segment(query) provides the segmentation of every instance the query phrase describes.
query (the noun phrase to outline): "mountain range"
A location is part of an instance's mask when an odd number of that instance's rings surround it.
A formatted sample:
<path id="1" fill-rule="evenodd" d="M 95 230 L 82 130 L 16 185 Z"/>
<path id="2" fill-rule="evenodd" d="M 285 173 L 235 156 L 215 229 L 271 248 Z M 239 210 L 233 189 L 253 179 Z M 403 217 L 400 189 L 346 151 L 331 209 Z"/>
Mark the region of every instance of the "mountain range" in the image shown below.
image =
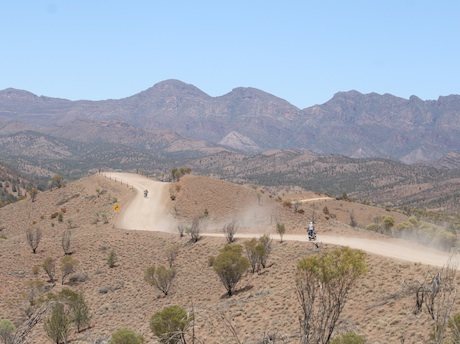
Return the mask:
<path id="1" fill-rule="evenodd" d="M 390 95 L 364 94 L 354 91 L 338 93 L 326 103 L 300 110 L 284 100 L 254 88 L 237 88 L 220 97 L 211 97 L 195 87 L 176 80 L 166 80 L 128 98 L 97 101 L 81 100 L 77 101 L 39 96 L 23 90 L 11 89 L 0 91 L 0 164 L 44 190 L 51 176 L 60 174 L 71 180 L 99 170 L 114 170 L 135 171 L 162 180 L 169 180 L 171 169 L 185 165 L 198 174 L 217 177 L 236 183 L 250 183 L 275 186 L 299 186 L 311 191 L 333 195 L 349 194 L 352 198 L 392 207 L 410 206 L 455 213 L 460 207 L 460 96 L 452 95 L 433 101 L 424 101 L 414 96 L 407 100 Z"/>
<path id="2" fill-rule="evenodd" d="M 121 143 L 148 151 L 191 152 L 201 155 L 224 150 L 238 151 L 244 153 L 257 153 L 273 149 L 306 149 L 317 154 L 338 154 L 356 158 L 384 157 L 410 164 L 418 162 L 435 161 L 450 153 L 460 153 L 460 95 L 451 95 L 432 100 L 424 101 L 415 96 L 405 99 L 388 94 L 362 94 L 356 91 L 340 92 L 334 95 L 332 99 L 323 104 L 301 109 L 275 96 L 254 88 L 236 88 L 223 96 L 211 97 L 194 86 L 175 80 L 165 80 L 142 92 L 126 98 L 97 101 L 82 100 L 76 101 L 35 95 L 27 91 L 10 88 L 0 91 L 0 133 L 3 137 L 26 131 L 38 132 L 52 137 L 86 143 L 97 142 Z"/>

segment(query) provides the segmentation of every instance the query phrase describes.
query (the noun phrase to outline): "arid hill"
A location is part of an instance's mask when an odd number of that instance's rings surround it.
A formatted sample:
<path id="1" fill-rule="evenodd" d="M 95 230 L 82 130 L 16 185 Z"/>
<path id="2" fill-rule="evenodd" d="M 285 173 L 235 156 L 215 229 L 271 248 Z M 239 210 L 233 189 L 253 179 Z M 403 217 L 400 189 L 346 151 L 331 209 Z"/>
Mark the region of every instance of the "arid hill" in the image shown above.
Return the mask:
<path id="1" fill-rule="evenodd" d="M 83 292 L 92 312 L 91 328 L 79 333 L 71 332 L 72 343 L 107 343 L 111 333 L 122 327 L 128 327 L 145 336 L 147 343 L 157 343 L 149 328 L 149 320 L 152 314 L 168 305 L 179 305 L 194 310 L 196 319 L 195 334 L 205 343 L 237 343 L 228 325 L 232 325 L 241 343 L 259 343 L 265 333 L 275 333 L 287 343 L 296 343 L 299 331 L 298 316 L 300 311 L 295 291 L 294 276 L 296 263 L 302 257 L 329 249 L 329 244 L 318 249 L 313 244 L 302 242 L 280 242 L 274 231 L 275 221 L 285 222 L 288 233 L 302 233 L 308 218 L 314 212 L 317 216 L 318 240 L 324 232 L 355 236 L 383 237 L 377 234 L 348 226 L 350 210 L 354 213 L 360 226 L 367 224 L 377 215 L 393 215 L 398 223 L 407 219 L 404 215 L 356 203 L 333 200 L 301 203 L 300 208 L 305 213 L 294 212 L 285 202 L 321 196 L 298 188 L 272 190 L 267 188 L 239 186 L 217 180 L 190 175 L 171 185 L 168 207 L 178 220 L 187 223 L 206 209 L 209 217 L 209 229 L 235 217 L 248 209 L 258 209 L 257 214 L 267 213 L 255 223 L 242 222 L 241 231 L 253 228 L 255 237 L 264 231 L 271 234 L 273 241 L 268 267 L 259 274 L 248 273 L 243 279 L 238 292 L 230 299 L 225 294 L 225 290 L 209 264 L 209 257 L 216 255 L 225 242 L 223 238 L 204 237 L 194 244 L 176 234 L 141 231 L 127 231 L 113 226 L 119 213 L 113 209 L 116 203 L 123 209 L 135 192 L 128 186 L 96 174 L 55 189 L 40 193 L 34 203 L 29 199 L 0 208 L 1 233 L 0 246 L 0 318 L 12 319 L 18 327 L 28 320 L 25 311 L 29 308 L 30 281 L 41 281 L 48 292 L 56 293 L 64 287 Z M 415 343 L 427 342 L 432 324 L 431 318 L 424 312 L 418 315 L 413 314 L 414 294 L 405 292 L 410 285 L 434 273 L 436 268 L 368 255 L 369 273 L 356 284 L 340 319 L 337 334 L 352 330 L 367 337 L 368 343 Z M 179 272 L 167 297 L 143 281 L 143 272 L 150 265 L 167 264 L 165 250 L 173 242 L 181 247 L 174 264 Z M 64 256 L 61 246 L 61 235 L 69 227 L 72 232 L 72 257 L 78 261 L 76 272 L 63 287 L 60 282 L 59 260 Z M 32 267 L 41 265 L 47 256 L 56 259 L 58 283 L 50 284 L 42 268 L 35 275 Z M 43 326 L 45 314 L 26 334 L 24 343 L 46 343 Z M 25 239 L 25 231 L 30 228 L 41 228 L 43 235 L 37 253 L 33 254 Z M 117 253 L 118 261 L 114 268 L 108 268 L 107 259 L 111 249 Z M 36 300 L 36 309 L 45 309 L 45 305 Z M 452 312 L 460 312 L 460 306 L 457 302 Z M 328 216 L 322 211 L 326 205 L 329 210 Z M 248 219 L 255 218 L 252 212 Z"/>

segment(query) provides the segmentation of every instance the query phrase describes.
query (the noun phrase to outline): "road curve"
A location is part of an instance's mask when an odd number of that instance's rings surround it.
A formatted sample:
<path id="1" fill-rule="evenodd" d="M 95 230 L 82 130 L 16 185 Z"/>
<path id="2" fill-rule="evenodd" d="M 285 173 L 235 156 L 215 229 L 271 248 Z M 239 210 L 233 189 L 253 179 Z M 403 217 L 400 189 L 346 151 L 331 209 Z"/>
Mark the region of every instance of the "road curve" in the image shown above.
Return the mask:
<path id="1" fill-rule="evenodd" d="M 139 174 L 115 172 L 103 172 L 102 175 L 116 182 L 122 182 L 133 187 L 136 192 L 135 196 L 125 207 L 125 209 L 120 209 L 120 213 L 116 222 L 117 227 L 129 230 L 142 230 L 171 232 L 173 229 L 173 222 L 167 214 L 165 207 L 165 197 L 168 197 L 169 183 L 161 182 L 153 180 Z M 144 190 L 148 190 L 148 196 L 144 197 Z"/>
<path id="2" fill-rule="evenodd" d="M 137 191 L 135 196 L 125 209 L 121 209 L 116 225 L 121 228 L 131 230 L 143 230 L 173 232 L 177 229 L 177 222 L 166 212 L 165 205 L 168 195 L 169 183 L 159 182 L 137 174 L 113 172 L 103 172 L 102 174 L 115 181 L 129 184 Z M 374 239 L 338 236 L 318 233 L 318 242 L 336 245 L 347 246 L 374 254 L 388 257 L 409 262 L 420 263 L 440 267 L 445 265 L 449 257 L 448 253 L 409 243 L 405 241 L 396 239 Z M 308 241 L 306 235 L 286 234 L 282 239 L 288 241 Z M 236 238 L 253 238 L 255 233 L 237 233 Z M 222 233 L 205 233 L 206 236 L 223 237 Z M 149 192 L 147 198 L 143 198 L 143 192 L 146 188 Z"/>

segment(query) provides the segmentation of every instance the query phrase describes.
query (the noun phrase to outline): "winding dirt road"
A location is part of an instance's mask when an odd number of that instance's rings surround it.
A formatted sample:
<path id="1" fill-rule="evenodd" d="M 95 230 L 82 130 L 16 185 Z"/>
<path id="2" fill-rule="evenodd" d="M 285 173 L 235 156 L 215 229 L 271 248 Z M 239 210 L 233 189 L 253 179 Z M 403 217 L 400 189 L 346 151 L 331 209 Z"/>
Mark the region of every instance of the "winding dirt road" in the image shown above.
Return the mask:
<path id="1" fill-rule="evenodd" d="M 166 212 L 165 205 L 169 195 L 169 183 L 159 182 L 137 174 L 113 172 L 101 173 L 115 181 L 129 184 L 137 191 L 135 196 L 129 204 L 120 212 L 116 225 L 121 228 L 131 230 L 144 230 L 170 232 L 174 232 L 178 226 L 175 220 Z M 441 267 L 445 265 L 449 257 L 448 253 L 424 247 L 395 239 L 371 239 L 355 237 L 345 237 L 323 234 L 318 235 L 318 241 L 329 244 L 347 246 L 351 248 L 360 249 L 370 253 L 405 261 Z M 308 241 L 306 235 L 285 235 L 282 239 L 288 241 Z M 254 233 L 237 233 L 236 238 L 254 238 Z M 206 236 L 223 237 L 221 233 L 205 233 Z M 148 197 L 144 199 L 143 190 L 149 190 Z"/>

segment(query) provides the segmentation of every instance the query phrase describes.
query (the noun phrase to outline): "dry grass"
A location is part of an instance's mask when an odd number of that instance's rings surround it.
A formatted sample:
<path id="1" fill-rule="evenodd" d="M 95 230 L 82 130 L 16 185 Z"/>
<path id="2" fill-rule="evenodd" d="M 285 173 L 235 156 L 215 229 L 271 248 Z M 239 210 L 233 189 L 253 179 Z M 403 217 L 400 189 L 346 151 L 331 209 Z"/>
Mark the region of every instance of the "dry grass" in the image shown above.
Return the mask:
<path id="1" fill-rule="evenodd" d="M 172 186 L 177 197 L 167 205 L 178 219 L 186 222 L 207 209 L 209 213 L 209 229 L 220 230 L 222 224 L 233 218 L 242 219 L 240 231 L 270 232 L 275 240 L 268 268 L 260 274 L 246 274 L 240 285 L 240 290 L 230 300 L 208 262 L 208 257 L 216 255 L 225 242 L 224 238 L 204 237 L 195 244 L 190 244 L 187 237 L 179 238 L 179 234 L 122 230 L 114 227 L 117 214 L 113 209 L 114 198 L 124 208 L 134 192 L 128 187 L 95 175 L 69 184 L 62 188 L 39 194 L 36 201 L 25 200 L 0 209 L 0 216 L 6 238 L 0 241 L 0 318 L 9 318 L 19 325 L 27 318 L 22 311 L 23 295 L 27 293 L 27 282 L 36 279 L 46 283 L 47 277 L 42 269 L 35 277 L 31 267 L 41 264 L 48 255 L 58 260 L 64 255 L 61 246 L 61 234 L 67 227 L 66 220 L 71 219 L 74 226 L 71 246 L 74 258 L 78 261 L 77 274 L 87 274 L 87 280 L 68 287 L 83 291 L 93 313 L 92 328 L 80 333 L 71 333 L 72 343 L 93 343 L 98 339 L 108 338 L 112 332 L 122 327 L 128 327 L 144 335 L 147 343 L 157 343 L 149 328 L 149 320 L 152 314 L 166 306 L 176 304 L 189 308 L 193 305 L 197 316 L 196 333 L 206 343 L 234 343 L 227 322 L 234 327 L 242 343 L 256 343 L 266 330 L 295 337 L 299 328 L 298 319 L 299 311 L 294 284 L 295 265 L 299 258 L 319 251 L 309 243 L 289 242 L 280 243 L 274 231 L 277 221 L 285 222 L 287 233 L 303 233 L 307 219 L 313 211 L 317 214 L 318 232 L 339 232 L 354 235 L 374 235 L 350 227 L 332 219 L 326 220 L 321 208 L 327 205 L 331 213 L 336 213 L 338 220 L 346 219 L 352 205 L 359 224 L 364 223 L 383 210 L 343 201 L 323 201 L 303 205 L 304 214 L 297 214 L 283 206 L 266 192 L 258 200 L 257 189 L 239 186 L 207 178 L 187 176 L 180 180 L 180 187 Z M 340 319 L 338 331 L 353 330 L 365 336 L 370 343 L 400 343 L 401 336 L 405 336 L 406 343 L 419 343 L 427 340 L 431 324 L 427 315 L 413 315 L 413 298 L 389 298 L 415 279 L 422 279 L 432 268 L 369 255 L 367 261 L 370 271 L 356 286 Z M 165 297 L 143 280 L 143 272 L 149 266 L 155 264 L 168 265 L 165 249 L 173 241 L 181 247 L 175 263 L 178 273 L 169 295 Z M 25 241 L 25 230 L 39 226 L 43 231 L 43 238 L 35 256 Z M 43 326 L 40 322 L 28 336 L 27 343 L 46 343 Z M 109 268 L 106 261 L 111 249 L 117 253 L 118 261 L 114 268 Z M 55 212 L 60 212 L 64 206 L 66 210 L 63 223 L 49 217 Z M 58 283 L 50 289 L 56 293 L 63 287 Z M 108 217 L 107 225 L 100 220 L 104 213 Z M 303 196 L 285 194 L 283 198 Z M 104 190 L 98 198 L 96 190 Z M 332 247 L 324 244 L 323 250 Z M 292 337 L 289 342 L 299 342 Z M 454 311 L 460 311 L 457 304 Z"/>

